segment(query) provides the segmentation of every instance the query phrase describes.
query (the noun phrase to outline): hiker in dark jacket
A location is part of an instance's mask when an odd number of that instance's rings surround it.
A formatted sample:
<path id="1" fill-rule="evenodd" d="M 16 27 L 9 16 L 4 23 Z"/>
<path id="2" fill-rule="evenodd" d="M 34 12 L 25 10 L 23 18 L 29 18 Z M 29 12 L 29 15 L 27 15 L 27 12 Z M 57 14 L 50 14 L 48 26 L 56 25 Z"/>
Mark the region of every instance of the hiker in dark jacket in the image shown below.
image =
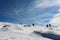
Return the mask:
<path id="1" fill-rule="evenodd" d="M 32 26 L 35 26 L 33 23 Z"/>
<path id="2" fill-rule="evenodd" d="M 45 26 L 48 27 L 48 25 Z"/>
<path id="3" fill-rule="evenodd" d="M 51 27 L 51 24 L 49 24 L 49 27 Z"/>

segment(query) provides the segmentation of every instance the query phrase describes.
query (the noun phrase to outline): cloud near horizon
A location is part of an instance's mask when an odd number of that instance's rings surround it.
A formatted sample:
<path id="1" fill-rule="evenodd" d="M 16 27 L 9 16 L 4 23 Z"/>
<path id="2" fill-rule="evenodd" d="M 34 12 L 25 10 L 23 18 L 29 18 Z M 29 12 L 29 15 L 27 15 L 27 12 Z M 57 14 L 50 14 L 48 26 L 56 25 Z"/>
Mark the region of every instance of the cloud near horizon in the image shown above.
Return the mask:
<path id="1" fill-rule="evenodd" d="M 52 24 L 56 26 L 60 26 L 60 9 L 59 9 L 57 14 L 55 14 L 50 22 Z"/>

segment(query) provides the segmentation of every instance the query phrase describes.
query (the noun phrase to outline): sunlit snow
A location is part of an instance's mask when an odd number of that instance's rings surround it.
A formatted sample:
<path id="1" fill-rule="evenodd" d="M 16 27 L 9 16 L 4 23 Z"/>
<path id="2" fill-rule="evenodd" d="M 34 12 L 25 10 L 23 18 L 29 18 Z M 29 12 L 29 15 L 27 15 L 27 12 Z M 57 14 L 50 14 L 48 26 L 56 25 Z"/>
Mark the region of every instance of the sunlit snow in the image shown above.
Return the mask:
<path id="1" fill-rule="evenodd" d="M 16 24 L 4 22 L 0 22 L 0 40 L 54 40 L 46 37 L 43 37 L 42 35 L 34 33 L 34 31 L 37 31 L 39 33 L 44 33 L 49 34 L 50 33 L 56 35 L 60 35 L 59 31 L 60 33 L 60 27 L 59 26 L 57 27 L 48 27 L 48 29 L 45 25 L 44 27 L 38 26 L 31 26 L 33 25 L 27 26 L 23 26 L 28 24 L 21 24 L 23 25 L 19 24 Z M 2 27 L 5 26 L 7 27 Z"/>

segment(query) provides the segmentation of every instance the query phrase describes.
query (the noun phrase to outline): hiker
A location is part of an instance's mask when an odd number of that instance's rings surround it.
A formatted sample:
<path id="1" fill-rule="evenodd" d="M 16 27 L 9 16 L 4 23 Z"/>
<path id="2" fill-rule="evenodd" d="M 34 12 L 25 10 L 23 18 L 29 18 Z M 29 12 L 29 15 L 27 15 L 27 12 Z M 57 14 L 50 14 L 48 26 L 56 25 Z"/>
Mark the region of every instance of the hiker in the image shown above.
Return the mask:
<path id="1" fill-rule="evenodd" d="M 35 26 L 33 23 L 32 26 Z"/>
<path id="2" fill-rule="evenodd" d="M 49 27 L 51 27 L 51 24 L 49 24 Z"/>
<path id="3" fill-rule="evenodd" d="M 48 27 L 48 25 L 45 26 Z"/>

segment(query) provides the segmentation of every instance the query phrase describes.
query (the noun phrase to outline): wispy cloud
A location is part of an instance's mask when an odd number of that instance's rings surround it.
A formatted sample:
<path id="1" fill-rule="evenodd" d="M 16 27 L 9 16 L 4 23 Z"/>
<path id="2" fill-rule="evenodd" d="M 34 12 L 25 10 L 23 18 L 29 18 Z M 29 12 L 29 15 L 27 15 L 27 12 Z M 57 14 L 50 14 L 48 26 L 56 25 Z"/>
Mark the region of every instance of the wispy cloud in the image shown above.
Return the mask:
<path id="1" fill-rule="evenodd" d="M 52 8 L 51 10 L 49 9 L 50 7 L 60 7 L 60 0 L 34 0 L 36 1 L 31 4 L 33 5 L 32 7 L 29 3 L 30 7 L 29 6 L 26 8 L 23 7 L 21 8 L 16 7 L 18 8 L 15 10 L 16 13 L 17 14 L 11 18 L 15 18 L 15 19 L 24 21 L 28 22 L 33 21 L 31 22 L 38 23 L 39 24 L 45 22 L 43 21 L 47 21 L 51 20 L 53 15 L 55 14 L 53 13 L 52 12 L 54 11 L 51 12 L 52 9 L 53 11 L 54 10 L 56 9 Z M 47 7 L 48 9 L 46 9 Z M 49 12 L 48 13 L 48 11 L 49 11 Z M 38 14 L 38 15 L 37 16 L 37 14 Z M 16 19 L 15 17 L 16 16 Z M 41 21 L 42 21 L 42 22 L 41 23 Z"/>
<path id="2" fill-rule="evenodd" d="M 60 25 L 60 9 L 58 9 L 58 13 L 54 15 L 52 19 L 50 21 L 51 24 L 58 26 Z"/>
<path id="3" fill-rule="evenodd" d="M 38 2 L 35 6 L 35 8 L 43 8 L 55 6 L 60 7 L 60 0 L 43 0 L 42 2 Z M 38 1 L 40 0 L 36 0 Z"/>
<path id="4" fill-rule="evenodd" d="M 32 21 L 34 23 L 40 24 L 40 23 L 45 23 L 45 21 L 48 21 L 51 20 L 52 16 L 57 12 L 57 10 L 60 7 L 60 0 L 17 0 L 16 3 L 13 4 L 14 6 L 12 7 L 12 5 L 9 8 L 7 8 L 8 10 L 6 10 L 6 8 L 4 9 L 4 11 L 1 12 L 4 12 L 4 13 L 2 13 L 2 17 L 0 16 L 1 18 L 4 17 L 6 19 L 7 18 L 10 21 L 11 20 L 11 21 L 14 20 L 14 22 L 17 22 L 18 21 L 19 22 L 23 21 L 23 24 L 25 21 L 26 23 L 31 23 Z M 11 3 L 8 3 L 11 4 Z M 8 5 L 7 6 L 8 6 Z M 6 10 L 6 11 L 5 10 Z M 4 11 L 5 11 L 5 12 Z M 4 13 L 5 13 L 5 14 Z M 3 14 L 4 14 L 4 15 Z M 3 20 L 3 19 L 2 19 Z M 7 21 L 7 20 L 6 21 Z"/>
<path id="5" fill-rule="evenodd" d="M 35 23 L 39 23 L 40 24 L 40 21 L 43 21 L 44 22 L 44 21 L 48 21 L 51 20 L 51 18 L 53 16 L 53 13 L 52 13 L 53 11 L 51 12 L 51 10 L 55 10 L 54 8 L 49 9 L 50 7 L 53 7 L 53 6 L 59 6 L 60 5 L 60 3 L 59 3 L 60 1 L 59 0 L 54 0 L 54 1 L 51 0 L 51 1 L 50 0 L 35 0 L 35 2 L 32 3 L 33 6 L 31 6 L 25 9 L 25 8 L 19 8 L 19 9 L 15 10 L 17 18 L 16 18 L 17 20 L 23 20 L 23 21 L 34 21 Z M 22 18 L 22 15 L 24 18 Z M 47 7 L 48 9 L 46 9 Z M 25 18 L 27 16 L 27 18 Z M 23 14 L 21 15 L 21 14 Z M 41 20 L 39 21 L 39 20 Z M 56 4 L 57 3 L 57 4 Z M 48 11 L 49 11 L 49 12 Z M 19 15 L 19 16 L 18 16 Z M 25 17 L 24 16 L 25 16 Z M 42 19 L 41 19 L 42 18 Z M 37 22 L 38 21 L 38 22 Z"/>

